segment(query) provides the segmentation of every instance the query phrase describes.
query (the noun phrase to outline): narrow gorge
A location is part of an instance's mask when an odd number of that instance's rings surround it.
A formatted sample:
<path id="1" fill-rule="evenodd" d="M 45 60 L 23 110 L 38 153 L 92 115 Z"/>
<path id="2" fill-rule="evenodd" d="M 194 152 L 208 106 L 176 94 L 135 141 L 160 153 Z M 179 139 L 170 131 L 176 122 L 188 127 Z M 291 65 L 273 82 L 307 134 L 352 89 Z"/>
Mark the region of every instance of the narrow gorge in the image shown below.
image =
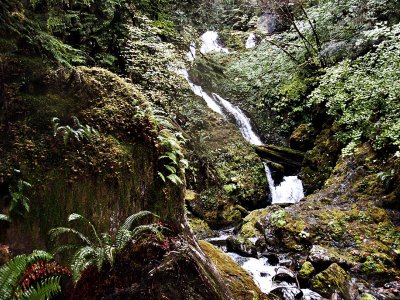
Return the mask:
<path id="1" fill-rule="evenodd" d="M 143 299 L 320 300 L 387 300 L 400 298 L 400 11 L 396 0 L 341 1 L 255 0 L 180 1 L 160 0 L 107 0 L 35 1 L 3 0 L 0 6 L 0 299 Z"/>

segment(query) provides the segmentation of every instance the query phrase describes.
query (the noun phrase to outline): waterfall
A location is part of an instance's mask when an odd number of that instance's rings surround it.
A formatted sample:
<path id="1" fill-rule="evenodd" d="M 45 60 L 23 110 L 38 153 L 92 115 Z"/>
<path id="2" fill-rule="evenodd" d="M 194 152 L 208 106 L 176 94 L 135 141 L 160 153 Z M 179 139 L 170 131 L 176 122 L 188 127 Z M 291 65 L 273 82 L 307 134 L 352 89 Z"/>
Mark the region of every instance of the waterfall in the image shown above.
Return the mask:
<path id="1" fill-rule="evenodd" d="M 223 115 L 223 113 L 221 107 L 216 103 L 214 99 L 207 94 L 202 88 L 202 87 L 197 85 L 190 81 L 188 71 L 185 69 L 181 69 L 177 70 L 177 73 L 181 75 L 186 79 L 190 86 L 193 92 L 204 99 L 208 107 L 212 109 L 215 112 L 221 115 Z"/>
<path id="2" fill-rule="evenodd" d="M 245 45 L 246 50 L 247 49 L 254 48 L 256 45 L 256 35 L 255 37 L 254 33 L 250 33 Z"/>
<path id="3" fill-rule="evenodd" d="M 202 40 L 202 45 L 200 49 L 200 52 L 204 54 L 212 51 L 229 53 L 228 49 L 221 46 L 219 42 L 219 37 L 217 32 L 213 31 L 206 31 L 200 38 L 201 42 Z"/>
<path id="4" fill-rule="evenodd" d="M 252 129 L 251 125 L 250 120 L 238 107 L 232 104 L 217 94 L 216 93 L 212 93 L 213 97 L 218 100 L 225 110 L 229 112 L 235 119 L 236 123 L 244 138 L 252 144 L 255 145 L 261 145 L 263 144 L 259 137 L 258 137 Z"/>
<path id="5" fill-rule="evenodd" d="M 264 163 L 265 170 L 270 191 L 271 194 L 272 204 L 297 203 L 300 199 L 304 198 L 304 193 L 302 183 L 300 179 L 296 176 L 285 176 L 282 182 L 277 186 L 275 186 L 270 170 L 267 164 L 268 163 Z"/>
<path id="6" fill-rule="evenodd" d="M 234 117 L 235 122 L 244 138 L 253 145 L 261 146 L 263 144 L 261 140 L 257 135 L 252 128 L 250 120 L 242 111 L 242 110 L 217 94 L 213 92 L 210 97 L 203 89 L 202 87 L 195 84 L 190 80 L 188 72 L 186 69 L 180 69 L 177 73 L 182 75 L 188 82 L 194 93 L 204 99 L 209 107 L 215 112 L 223 116 L 225 111 Z M 273 204 L 280 203 L 295 203 L 304 197 L 302 182 L 297 176 L 285 176 L 281 184 L 276 187 L 273 180 L 270 169 L 266 163 L 264 163 L 265 170 Z M 200 49 L 200 53 L 206 53 L 211 51 L 215 51 L 228 53 L 229 51 L 220 45 L 218 39 L 218 33 L 213 31 L 206 31 L 200 38 L 203 43 Z M 196 51 L 194 43 L 190 43 L 190 52 L 186 55 L 190 58 L 194 60 Z M 248 41 L 250 39 L 255 41 L 255 35 L 254 38 L 250 35 Z"/>

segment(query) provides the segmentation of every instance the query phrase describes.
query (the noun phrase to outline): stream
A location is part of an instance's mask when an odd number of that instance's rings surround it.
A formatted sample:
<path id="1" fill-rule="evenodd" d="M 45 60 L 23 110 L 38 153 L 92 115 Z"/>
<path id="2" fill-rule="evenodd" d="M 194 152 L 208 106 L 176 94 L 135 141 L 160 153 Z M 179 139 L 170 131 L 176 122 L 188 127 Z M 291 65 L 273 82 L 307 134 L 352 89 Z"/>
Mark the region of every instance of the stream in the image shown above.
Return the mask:
<path id="1" fill-rule="evenodd" d="M 295 276 L 286 266 L 291 263 L 289 259 L 283 255 L 276 256 L 278 261 L 271 263 L 267 257 L 260 256 L 259 258 L 245 257 L 233 252 L 226 253 L 232 258 L 250 274 L 263 292 L 268 293 L 272 292 L 281 294 L 284 299 L 301 299 L 308 300 L 321 299 L 321 296 L 307 289 L 300 290 L 295 283 Z M 262 140 L 254 131 L 251 124 L 251 120 L 245 115 L 241 109 L 216 93 L 208 93 L 200 86 L 192 82 L 186 69 L 181 69 L 177 72 L 184 77 L 188 82 L 193 92 L 197 95 L 203 98 L 209 108 L 227 119 L 228 116 L 233 118 L 242 135 L 250 144 L 259 146 L 263 144 Z M 285 176 L 279 185 L 275 185 L 270 169 L 264 161 L 265 170 L 271 197 L 271 204 L 289 204 L 299 202 L 304 196 L 302 182 L 297 176 Z M 224 48 L 219 42 L 218 32 L 208 31 L 200 37 L 202 44 L 200 48 L 200 53 L 206 53 L 211 51 L 215 51 L 229 53 L 228 49 Z M 219 247 L 226 252 L 226 240 L 230 236 L 234 235 L 234 230 L 232 228 L 216 232 L 217 237 L 206 239 L 211 243 Z M 187 54 L 188 61 L 193 61 L 196 57 L 196 46 L 193 41 L 190 45 L 190 50 Z M 284 281 L 274 281 L 278 274 L 286 274 L 294 280 L 289 283 Z M 246 43 L 246 48 L 251 48 L 256 46 L 255 36 L 251 34 Z M 256 239 L 250 239 L 254 244 Z"/>

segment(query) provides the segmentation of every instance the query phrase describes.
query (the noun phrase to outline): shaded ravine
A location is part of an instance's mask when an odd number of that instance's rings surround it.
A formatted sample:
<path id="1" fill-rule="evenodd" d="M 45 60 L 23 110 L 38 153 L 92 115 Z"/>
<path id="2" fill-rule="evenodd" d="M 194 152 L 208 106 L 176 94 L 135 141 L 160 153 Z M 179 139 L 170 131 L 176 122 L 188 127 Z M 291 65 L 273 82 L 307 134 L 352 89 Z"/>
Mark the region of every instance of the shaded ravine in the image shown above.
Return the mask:
<path id="1" fill-rule="evenodd" d="M 275 283 L 274 278 L 278 272 L 292 272 L 279 264 L 284 262 L 285 258 L 283 257 L 279 259 L 279 263 L 271 265 L 265 257 L 256 258 L 250 257 L 244 257 L 236 253 L 228 252 L 229 255 L 250 274 L 263 292 L 268 293 L 274 290 L 282 288 L 285 299 L 293 299 L 301 294 L 301 299 L 321 299 L 319 295 L 309 290 L 301 290 L 295 285 L 284 282 Z M 177 72 L 182 75 L 188 82 L 193 92 L 204 99 L 208 107 L 225 118 L 232 117 L 244 138 L 253 145 L 258 146 L 264 145 L 262 141 L 254 131 L 251 125 L 251 120 L 243 113 L 241 109 L 219 95 L 215 93 L 208 94 L 202 87 L 192 82 L 186 69 L 181 69 Z M 264 166 L 272 200 L 271 204 L 282 203 L 295 203 L 304 197 L 302 182 L 295 176 L 286 176 L 280 184 L 276 187 L 274 182 L 268 165 L 264 162 Z M 210 51 L 215 51 L 229 53 L 227 49 L 222 47 L 218 42 L 218 34 L 215 32 L 206 32 L 201 38 L 203 44 L 200 50 L 201 53 L 206 53 Z M 228 229 L 217 233 L 218 237 L 208 239 L 208 241 L 220 247 L 226 252 L 226 239 L 233 234 L 233 229 Z M 190 62 L 196 58 L 196 51 L 195 44 L 191 42 L 190 49 L 187 55 Z M 252 47 L 249 36 L 248 46 Z"/>

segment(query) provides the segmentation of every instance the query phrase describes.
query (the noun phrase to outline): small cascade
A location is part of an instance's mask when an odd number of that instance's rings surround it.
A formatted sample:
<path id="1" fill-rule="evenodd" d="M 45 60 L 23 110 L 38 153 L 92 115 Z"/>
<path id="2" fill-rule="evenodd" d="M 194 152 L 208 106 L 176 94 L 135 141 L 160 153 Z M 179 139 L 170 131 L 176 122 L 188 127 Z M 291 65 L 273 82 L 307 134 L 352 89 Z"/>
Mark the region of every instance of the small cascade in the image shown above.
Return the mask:
<path id="1" fill-rule="evenodd" d="M 199 86 L 190 81 L 189 75 L 187 70 L 185 69 L 181 69 L 177 70 L 177 73 L 181 75 L 186 79 L 190 86 L 193 92 L 204 99 L 208 107 L 218 114 L 223 115 L 222 109 L 221 108 L 215 101 L 215 100 L 206 93 L 201 86 Z"/>
<path id="2" fill-rule="evenodd" d="M 254 33 L 250 33 L 245 45 L 246 50 L 247 49 L 250 49 L 255 47 L 257 42 L 256 35 L 255 37 Z"/>
<path id="3" fill-rule="evenodd" d="M 263 144 L 259 137 L 255 133 L 252 128 L 249 118 L 236 106 L 226 100 L 217 94 L 212 92 L 212 96 L 222 105 L 224 109 L 232 115 L 235 119 L 236 123 L 244 138 L 252 144 L 255 145 L 261 145 Z"/>
<path id="4" fill-rule="evenodd" d="M 200 52 L 204 54 L 213 51 L 220 52 L 229 53 L 228 49 L 221 46 L 219 42 L 219 37 L 217 32 L 213 31 L 206 31 L 200 38 L 201 42 L 202 40 L 202 45 L 200 49 Z"/>
<path id="5" fill-rule="evenodd" d="M 275 186 L 274 181 L 272 177 L 271 172 L 267 164 L 268 163 L 264 163 L 267 179 L 271 194 L 272 204 L 281 204 L 296 203 L 300 201 L 304 196 L 303 186 L 301 180 L 296 176 L 285 176 L 282 182 L 277 186 Z"/>

